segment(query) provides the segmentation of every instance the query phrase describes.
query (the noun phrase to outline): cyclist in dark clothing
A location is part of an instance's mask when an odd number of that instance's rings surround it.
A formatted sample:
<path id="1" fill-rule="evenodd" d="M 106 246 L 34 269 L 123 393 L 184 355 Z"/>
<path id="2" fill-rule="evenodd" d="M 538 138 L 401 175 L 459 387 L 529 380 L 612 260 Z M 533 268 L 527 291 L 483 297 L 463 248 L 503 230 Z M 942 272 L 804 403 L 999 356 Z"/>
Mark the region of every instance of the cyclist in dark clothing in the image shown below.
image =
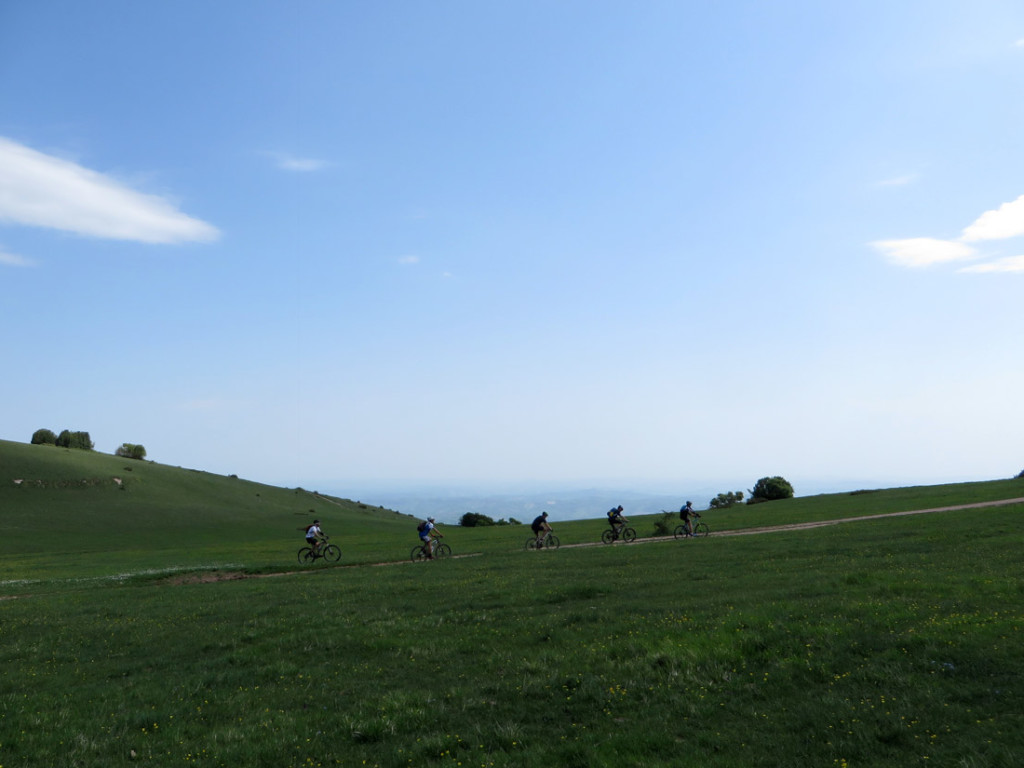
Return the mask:
<path id="1" fill-rule="evenodd" d="M 693 510 L 691 501 L 687 501 L 683 507 L 681 507 L 679 514 L 689 536 L 694 536 L 693 522 L 693 518 L 699 518 L 701 517 L 697 512 Z"/>
<path id="2" fill-rule="evenodd" d="M 628 520 L 622 515 L 623 508 L 620 504 L 618 507 L 610 509 L 607 514 L 609 524 L 616 538 L 618 537 L 622 528 Z"/>
<path id="3" fill-rule="evenodd" d="M 548 514 L 545 510 L 542 514 L 534 519 L 531 525 L 531 529 L 536 537 L 538 545 L 542 542 L 544 536 L 552 530 L 547 521 Z"/>

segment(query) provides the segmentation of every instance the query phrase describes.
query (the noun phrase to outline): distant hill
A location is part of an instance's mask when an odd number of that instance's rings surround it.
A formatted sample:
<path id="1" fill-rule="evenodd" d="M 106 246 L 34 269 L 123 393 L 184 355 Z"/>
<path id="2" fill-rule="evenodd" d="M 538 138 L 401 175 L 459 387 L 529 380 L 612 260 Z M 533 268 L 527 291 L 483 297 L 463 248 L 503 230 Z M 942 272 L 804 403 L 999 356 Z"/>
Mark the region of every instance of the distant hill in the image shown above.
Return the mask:
<path id="1" fill-rule="evenodd" d="M 663 509 L 678 510 L 684 501 L 692 498 L 697 508 L 705 508 L 715 493 L 694 491 L 691 496 L 645 493 L 626 490 L 592 488 L 575 490 L 488 494 L 458 493 L 444 493 L 433 491 L 380 492 L 374 499 L 387 506 L 418 517 L 435 516 L 440 520 L 455 523 L 464 514 L 470 512 L 485 514 L 496 520 L 511 519 L 527 522 L 546 509 L 556 520 L 576 520 L 601 518 L 610 507 L 621 504 L 627 514 L 653 514 Z"/>

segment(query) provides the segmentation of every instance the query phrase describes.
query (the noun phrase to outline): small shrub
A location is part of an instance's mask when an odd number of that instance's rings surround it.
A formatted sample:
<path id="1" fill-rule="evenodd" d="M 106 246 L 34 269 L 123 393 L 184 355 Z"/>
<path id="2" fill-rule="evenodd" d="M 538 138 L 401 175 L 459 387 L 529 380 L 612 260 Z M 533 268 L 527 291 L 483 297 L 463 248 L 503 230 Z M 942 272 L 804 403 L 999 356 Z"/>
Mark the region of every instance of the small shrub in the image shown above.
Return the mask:
<path id="1" fill-rule="evenodd" d="M 654 521 L 654 536 L 668 536 L 673 534 L 676 513 L 663 510 L 663 514 Z"/>

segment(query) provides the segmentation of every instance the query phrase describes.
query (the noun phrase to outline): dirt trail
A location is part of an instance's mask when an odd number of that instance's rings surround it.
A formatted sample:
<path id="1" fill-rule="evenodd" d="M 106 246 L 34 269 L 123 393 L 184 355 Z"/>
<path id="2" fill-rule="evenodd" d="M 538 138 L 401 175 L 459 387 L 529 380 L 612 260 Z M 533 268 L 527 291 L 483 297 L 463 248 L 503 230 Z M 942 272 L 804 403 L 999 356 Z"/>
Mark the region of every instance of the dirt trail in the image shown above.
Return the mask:
<path id="1" fill-rule="evenodd" d="M 885 518 L 1013 505 L 1024 503 L 1024 497 L 959 505 L 868 515 L 821 521 L 787 524 L 713 532 L 714 537 L 739 536 L 808 529 Z M 263 574 L 250 574 L 239 571 L 206 571 L 199 573 L 184 573 L 161 580 L 164 585 L 174 585 L 217 582 L 244 579 L 265 578 L 322 573 L 332 569 L 311 568 L 306 570 L 296 570 Z M 399 560 L 370 563 L 346 564 L 341 567 L 374 567 L 404 565 L 417 565 L 410 560 Z M 675 541 L 670 537 L 645 537 L 636 539 L 632 544 L 642 544 Z M 596 547 L 607 546 L 598 541 L 562 545 L 564 548 Z M 0 601 L 25 597 L 30 595 L 0 595 Z M 481 552 L 456 555 L 453 559 L 480 556 Z M 626 546 L 622 541 L 612 546 Z M 421 563 L 418 567 L 431 567 Z"/>
<path id="2" fill-rule="evenodd" d="M 907 511 L 858 516 L 833 520 L 761 527 L 721 532 L 715 535 L 723 536 L 756 534 L 790 530 L 800 530 L 846 523 L 884 518 L 905 516 L 952 511 L 1002 506 L 1024 503 L 1024 498 L 1010 499 Z"/>

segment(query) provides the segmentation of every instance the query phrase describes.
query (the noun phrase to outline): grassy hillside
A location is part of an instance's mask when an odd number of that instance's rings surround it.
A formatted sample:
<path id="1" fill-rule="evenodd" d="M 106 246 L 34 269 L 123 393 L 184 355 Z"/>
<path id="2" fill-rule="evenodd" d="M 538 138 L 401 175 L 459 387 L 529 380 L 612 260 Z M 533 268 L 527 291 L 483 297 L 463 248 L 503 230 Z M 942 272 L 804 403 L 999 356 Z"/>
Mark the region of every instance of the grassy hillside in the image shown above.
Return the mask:
<path id="1" fill-rule="evenodd" d="M 42 569 L 46 574 L 99 573 L 116 570 L 120 561 L 155 568 L 241 564 L 254 568 L 292 565 L 303 536 L 298 529 L 318 516 L 329 533 L 346 534 L 346 548 L 359 552 L 377 539 L 411 529 L 409 517 L 353 501 L 316 496 L 312 490 L 278 488 L 235 478 L 94 452 L 0 441 L 0 552 L 3 570 Z M 130 553 L 138 553 L 138 563 L 131 563 Z"/>
<path id="2" fill-rule="evenodd" d="M 228 569 L 262 573 L 294 569 L 296 551 L 303 541 L 299 528 L 317 516 L 344 552 L 340 566 L 404 559 L 415 542 L 414 521 L 408 516 L 355 501 L 322 497 L 310 489 L 283 489 L 236 478 L 94 452 L 0 441 L 0 582 L 30 582 L 37 586 L 72 578 L 114 576 L 128 573 L 199 569 Z M 1024 480 L 1006 480 L 823 495 L 704 513 L 714 532 L 1004 499 L 1024 496 Z M 527 534 L 525 526 L 468 529 L 446 526 L 447 541 L 460 553 L 496 553 L 520 548 Z M 605 523 L 597 509 L 594 520 L 552 521 L 565 544 L 597 542 Z M 641 537 L 653 535 L 657 510 L 626 510 Z M 0 584 L 0 595 L 10 589 Z"/>

